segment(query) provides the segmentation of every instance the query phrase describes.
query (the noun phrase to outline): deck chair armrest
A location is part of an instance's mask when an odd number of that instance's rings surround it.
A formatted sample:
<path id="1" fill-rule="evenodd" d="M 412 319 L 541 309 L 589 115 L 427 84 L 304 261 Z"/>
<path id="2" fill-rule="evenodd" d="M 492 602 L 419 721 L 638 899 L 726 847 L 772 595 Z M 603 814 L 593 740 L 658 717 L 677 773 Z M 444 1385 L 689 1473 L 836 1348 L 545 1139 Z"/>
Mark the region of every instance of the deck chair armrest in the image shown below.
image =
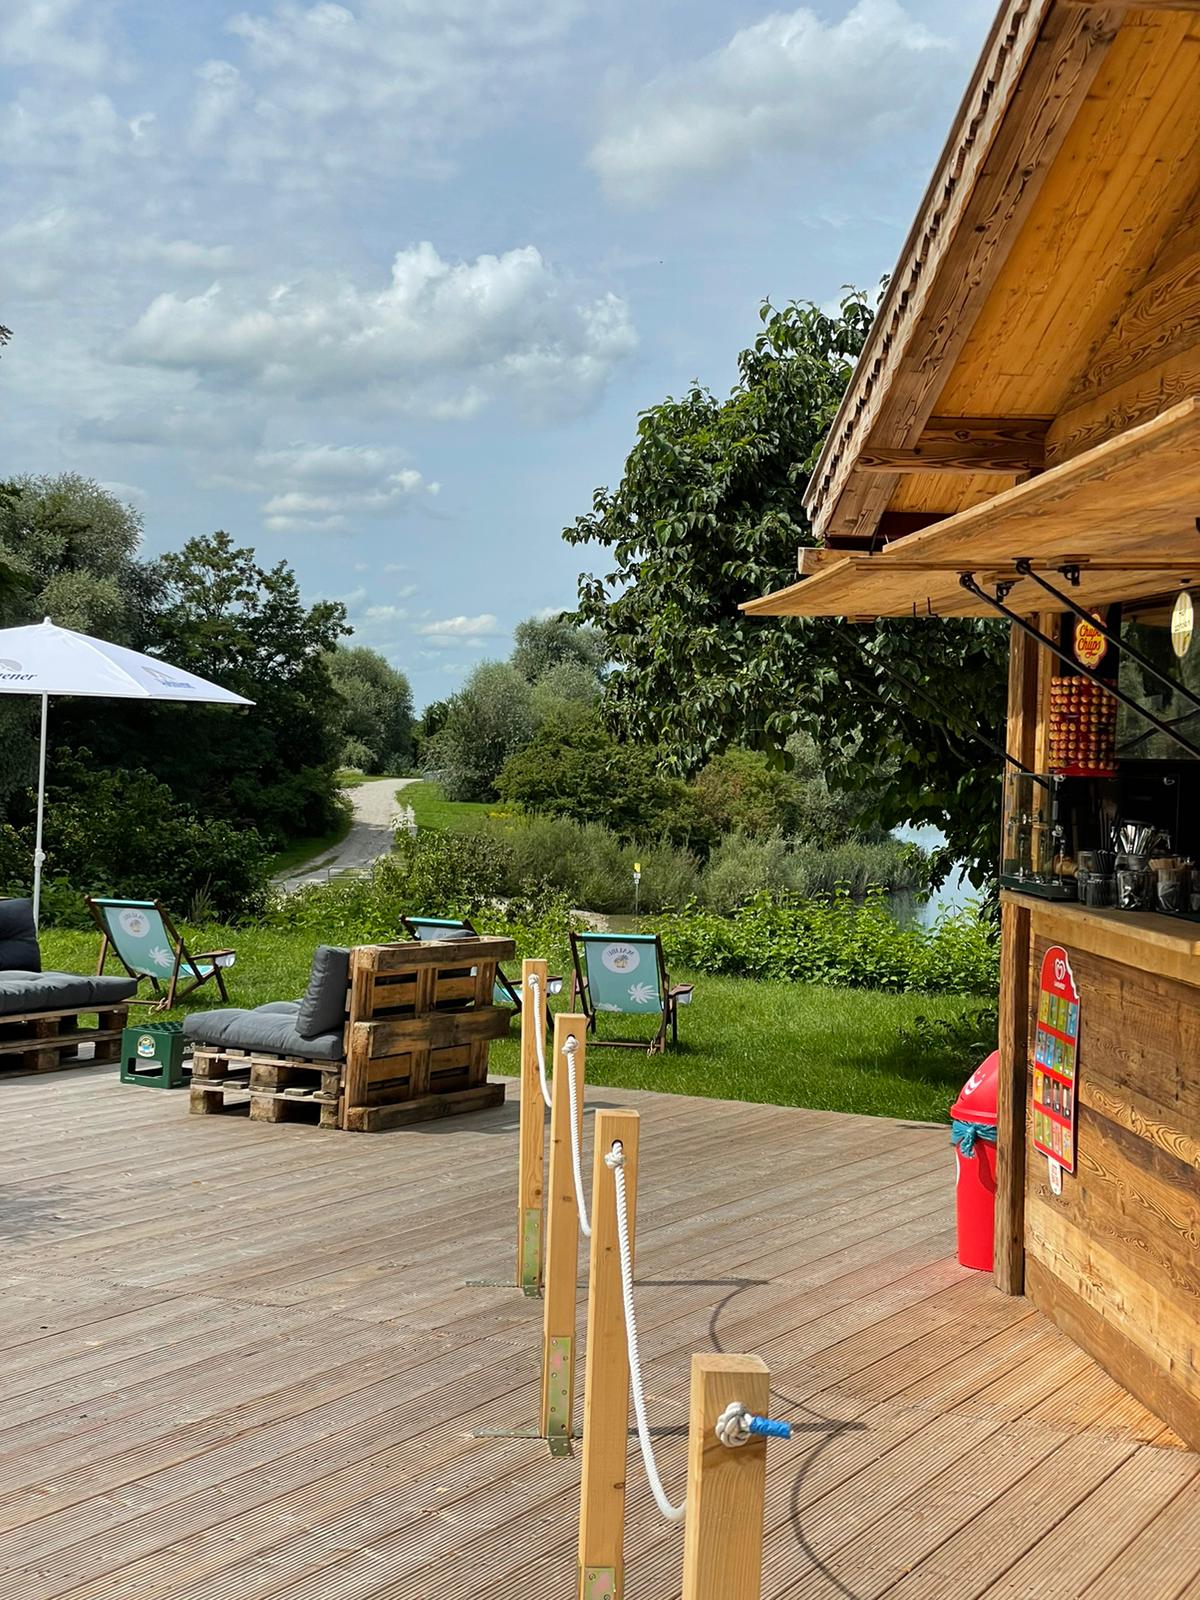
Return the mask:
<path id="1" fill-rule="evenodd" d="M 205 951 L 193 956 L 189 955 L 188 959 L 193 966 L 205 962 L 211 962 L 215 969 L 226 969 L 232 967 L 236 960 L 236 950 L 224 948 L 215 950 Z"/>
<path id="2" fill-rule="evenodd" d="M 694 984 L 690 983 L 676 983 L 669 986 L 669 996 L 673 999 L 686 996 L 690 999 L 694 991 Z"/>
<path id="3" fill-rule="evenodd" d="M 549 994 L 556 994 L 561 993 L 565 981 L 563 977 L 547 975 L 547 990 Z"/>

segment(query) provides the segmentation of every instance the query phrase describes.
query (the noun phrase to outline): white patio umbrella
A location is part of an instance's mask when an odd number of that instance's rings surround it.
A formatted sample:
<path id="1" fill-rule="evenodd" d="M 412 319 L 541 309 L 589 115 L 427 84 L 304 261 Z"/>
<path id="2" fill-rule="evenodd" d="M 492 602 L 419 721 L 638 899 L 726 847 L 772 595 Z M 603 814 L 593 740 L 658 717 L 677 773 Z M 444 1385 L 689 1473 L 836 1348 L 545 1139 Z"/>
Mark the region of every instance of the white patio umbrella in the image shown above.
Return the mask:
<path id="1" fill-rule="evenodd" d="M 42 699 L 36 837 L 34 857 L 33 913 L 36 924 L 39 914 L 43 852 L 43 832 L 49 696 L 56 695 L 247 705 L 253 702 L 168 663 L 112 643 L 57 626 L 48 617 L 40 624 L 0 630 L 0 694 L 37 695 Z"/>

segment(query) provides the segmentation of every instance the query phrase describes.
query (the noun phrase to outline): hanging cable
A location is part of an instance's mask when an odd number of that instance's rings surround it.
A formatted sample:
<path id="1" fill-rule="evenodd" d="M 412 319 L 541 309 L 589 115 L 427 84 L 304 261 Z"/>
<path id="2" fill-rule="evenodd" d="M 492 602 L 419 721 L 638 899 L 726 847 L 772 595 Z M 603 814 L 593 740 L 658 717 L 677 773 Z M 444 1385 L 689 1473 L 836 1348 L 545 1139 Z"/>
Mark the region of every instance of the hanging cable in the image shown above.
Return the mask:
<path id="1" fill-rule="evenodd" d="M 541 1093 L 547 1110 L 551 1107 L 552 1101 L 547 1075 L 545 1056 L 544 1019 L 535 1016 L 536 1025 L 536 1051 Z M 534 994 L 536 1013 L 540 987 L 538 974 L 531 972 L 527 981 Z"/>
<path id="2" fill-rule="evenodd" d="M 646 1474 L 659 1510 L 668 1521 L 677 1522 L 684 1519 L 687 1500 L 675 1507 L 668 1498 L 657 1468 L 647 1421 L 633 1295 L 633 1273 L 625 1179 L 623 1145 L 617 1140 L 604 1158 L 614 1177 L 621 1278 L 631 1382 L 637 1432 Z"/>
<path id="3" fill-rule="evenodd" d="M 574 1035 L 568 1035 L 563 1046 L 563 1053 L 566 1060 L 570 1123 L 570 1139 L 573 1174 L 579 1224 L 584 1236 L 590 1238 L 592 1232 L 584 1194 L 582 1170 L 581 1133 L 575 1063 L 578 1042 Z"/>

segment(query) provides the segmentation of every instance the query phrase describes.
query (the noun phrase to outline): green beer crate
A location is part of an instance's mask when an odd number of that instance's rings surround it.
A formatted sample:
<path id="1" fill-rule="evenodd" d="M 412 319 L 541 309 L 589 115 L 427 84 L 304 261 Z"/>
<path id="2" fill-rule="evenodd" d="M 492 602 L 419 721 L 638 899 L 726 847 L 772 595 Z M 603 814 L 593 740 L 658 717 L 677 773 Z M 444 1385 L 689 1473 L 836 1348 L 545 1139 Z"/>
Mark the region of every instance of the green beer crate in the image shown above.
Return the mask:
<path id="1" fill-rule="evenodd" d="M 120 1079 L 122 1083 L 134 1083 L 170 1089 L 188 1086 L 191 1068 L 184 1065 L 184 1041 L 181 1022 L 165 1021 L 122 1030 L 122 1041 Z"/>

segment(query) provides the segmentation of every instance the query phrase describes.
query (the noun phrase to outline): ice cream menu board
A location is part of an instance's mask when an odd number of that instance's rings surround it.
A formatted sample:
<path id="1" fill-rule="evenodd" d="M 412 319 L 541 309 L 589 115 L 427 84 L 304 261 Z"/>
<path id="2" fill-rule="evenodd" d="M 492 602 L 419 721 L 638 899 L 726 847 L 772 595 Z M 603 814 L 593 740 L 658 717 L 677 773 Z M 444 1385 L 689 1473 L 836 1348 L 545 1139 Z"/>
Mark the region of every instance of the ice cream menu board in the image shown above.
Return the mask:
<path id="1" fill-rule="evenodd" d="M 1078 1049 L 1080 1026 L 1080 999 L 1067 953 L 1060 945 L 1048 947 L 1041 962 L 1034 1058 L 1033 1091 L 1033 1133 L 1035 1147 L 1070 1173 L 1075 1171 Z"/>

